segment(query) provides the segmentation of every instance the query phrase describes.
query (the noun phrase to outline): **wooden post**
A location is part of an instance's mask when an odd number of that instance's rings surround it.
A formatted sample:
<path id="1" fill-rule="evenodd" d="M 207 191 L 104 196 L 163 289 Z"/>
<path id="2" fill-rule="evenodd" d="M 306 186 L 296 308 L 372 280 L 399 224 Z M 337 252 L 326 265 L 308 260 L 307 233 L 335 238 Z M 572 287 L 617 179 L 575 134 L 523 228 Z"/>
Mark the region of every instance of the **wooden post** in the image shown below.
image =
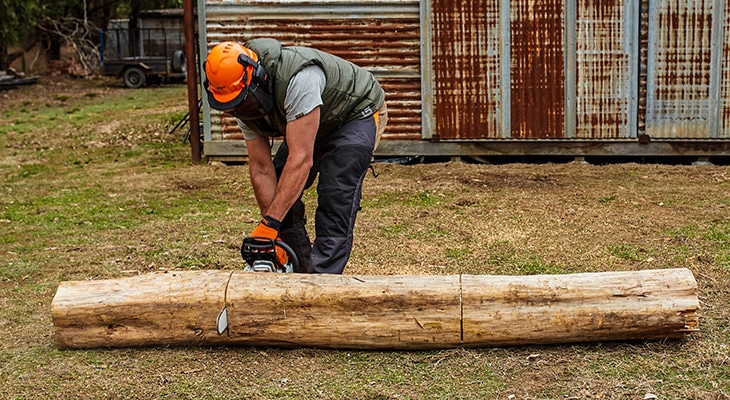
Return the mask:
<path id="1" fill-rule="evenodd" d="M 640 340 L 681 337 L 698 329 L 698 304 L 696 280 L 688 269 L 521 276 L 458 275 L 448 276 L 354 276 L 250 273 L 239 271 L 178 271 L 101 281 L 62 282 L 51 305 L 58 348 L 82 348 L 175 345 L 235 345 L 372 349 L 425 349 L 626 340 Z M 225 308 L 225 318 L 218 317 Z"/>

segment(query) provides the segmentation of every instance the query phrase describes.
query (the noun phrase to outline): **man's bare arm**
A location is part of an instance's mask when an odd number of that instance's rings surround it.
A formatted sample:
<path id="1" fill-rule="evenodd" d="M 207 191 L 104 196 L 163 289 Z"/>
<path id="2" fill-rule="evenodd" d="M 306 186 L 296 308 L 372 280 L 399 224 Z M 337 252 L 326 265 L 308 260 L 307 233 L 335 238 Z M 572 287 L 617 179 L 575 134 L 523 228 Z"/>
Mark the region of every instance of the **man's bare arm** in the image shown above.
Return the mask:
<path id="1" fill-rule="evenodd" d="M 271 150 L 268 138 L 262 136 L 255 139 L 246 141 L 249 158 L 249 172 L 251 181 L 257 201 L 263 216 L 266 212 L 275 196 L 277 181 L 275 172 L 271 156 Z"/>
<path id="2" fill-rule="evenodd" d="M 288 123 L 286 130 L 286 141 L 289 152 L 287 160 L 277 186 L 275 195 L 264 214 L 272 217 L 278 220 L 282 220 L 290 208 L 299 197 L 302 192 L 313 163 L 314 142 L 319 128 L 320 107 L 316 107 L 313 111 L 306 115 Z"/>

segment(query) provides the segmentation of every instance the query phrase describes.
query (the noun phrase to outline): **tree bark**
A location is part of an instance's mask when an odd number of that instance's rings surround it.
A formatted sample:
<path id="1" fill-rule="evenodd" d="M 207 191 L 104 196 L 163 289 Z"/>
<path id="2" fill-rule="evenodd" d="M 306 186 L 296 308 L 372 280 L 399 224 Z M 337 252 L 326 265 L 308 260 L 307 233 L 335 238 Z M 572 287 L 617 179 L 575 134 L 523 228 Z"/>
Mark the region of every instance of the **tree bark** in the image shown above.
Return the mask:
<path id="1" fill-rule="evenodd" d="M 248 273 L 239 271 L 180 271 L 101 281 L 62 282 L 51 305 L 57 345 L 61 349 L 80 348 L 179 345 L 233 345 L 375 349 L 428 349 L 462 347 L 481 347 L 602 341 L 647 340 L 681 337 L 698 329 L 697 283 L 688 269 L 661 270 L 522 276 L 457 275 L 449 276 L 356 276 Z M 217 319 L 224 307 L 227 314 L 227 326 L 219 336 Z"/>

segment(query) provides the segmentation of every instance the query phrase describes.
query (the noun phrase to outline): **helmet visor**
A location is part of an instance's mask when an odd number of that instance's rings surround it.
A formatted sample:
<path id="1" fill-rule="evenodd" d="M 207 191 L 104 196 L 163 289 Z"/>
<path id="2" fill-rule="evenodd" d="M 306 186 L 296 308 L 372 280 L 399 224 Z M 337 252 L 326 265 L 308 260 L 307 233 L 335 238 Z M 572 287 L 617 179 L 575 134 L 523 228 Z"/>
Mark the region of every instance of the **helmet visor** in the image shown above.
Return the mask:
<path id="1" fill-rule="evenodd" d="M 224 111 L 242 121 L 255 120 L 263 117 L 267 114 L 263 109 L 258 98 L 253 93 L 246 89 L 244 89 L 247 93 L 243 101 L 233 109 Z"/>
<path id="2" fill-rule="evenodd" d="M 217 93 L 211 90 L 209 82 L 206 80 L 203 85 L 206 91 L 209 103 L 211 107 L 219 111 L 228 112 L 232 111 L 247 99 L 251 88 L 248 86 L 242 87 L 236 91 L 227 94 L 221 93 Z"/>

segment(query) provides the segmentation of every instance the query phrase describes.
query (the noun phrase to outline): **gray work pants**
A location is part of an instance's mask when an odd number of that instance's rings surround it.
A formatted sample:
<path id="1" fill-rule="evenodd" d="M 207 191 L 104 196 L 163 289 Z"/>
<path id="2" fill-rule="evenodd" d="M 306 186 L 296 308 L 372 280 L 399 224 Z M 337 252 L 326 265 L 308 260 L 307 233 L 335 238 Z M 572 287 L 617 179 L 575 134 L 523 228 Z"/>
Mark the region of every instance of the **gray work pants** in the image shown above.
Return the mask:
<path id="1" fill-rule="evenodd" d="M 376 128 L 373 117 L 351 121 L 336 131 L 320 139 L 315 143 L 312 168 L 304 188 L 310 188 L 318 174 L 319 178 L 317 186 L 318 204 L 315 214 L 315 241 L 311 243 L 305 227 L 306 223 L 305 206 L 300 196 L 282 221 L 280 238 L 291 247 L 297 255 L 300 265 L 296 272 L 341 274 L 349 259 L 353 243 L 353 231 L 357 212 L 359 211 L 362 189 L 362 183 L 369 167 L 375 142 Z M 288 158 L 288 147 L 284 141 L 274 157 L 274 166 L 279 177 Z"/>

